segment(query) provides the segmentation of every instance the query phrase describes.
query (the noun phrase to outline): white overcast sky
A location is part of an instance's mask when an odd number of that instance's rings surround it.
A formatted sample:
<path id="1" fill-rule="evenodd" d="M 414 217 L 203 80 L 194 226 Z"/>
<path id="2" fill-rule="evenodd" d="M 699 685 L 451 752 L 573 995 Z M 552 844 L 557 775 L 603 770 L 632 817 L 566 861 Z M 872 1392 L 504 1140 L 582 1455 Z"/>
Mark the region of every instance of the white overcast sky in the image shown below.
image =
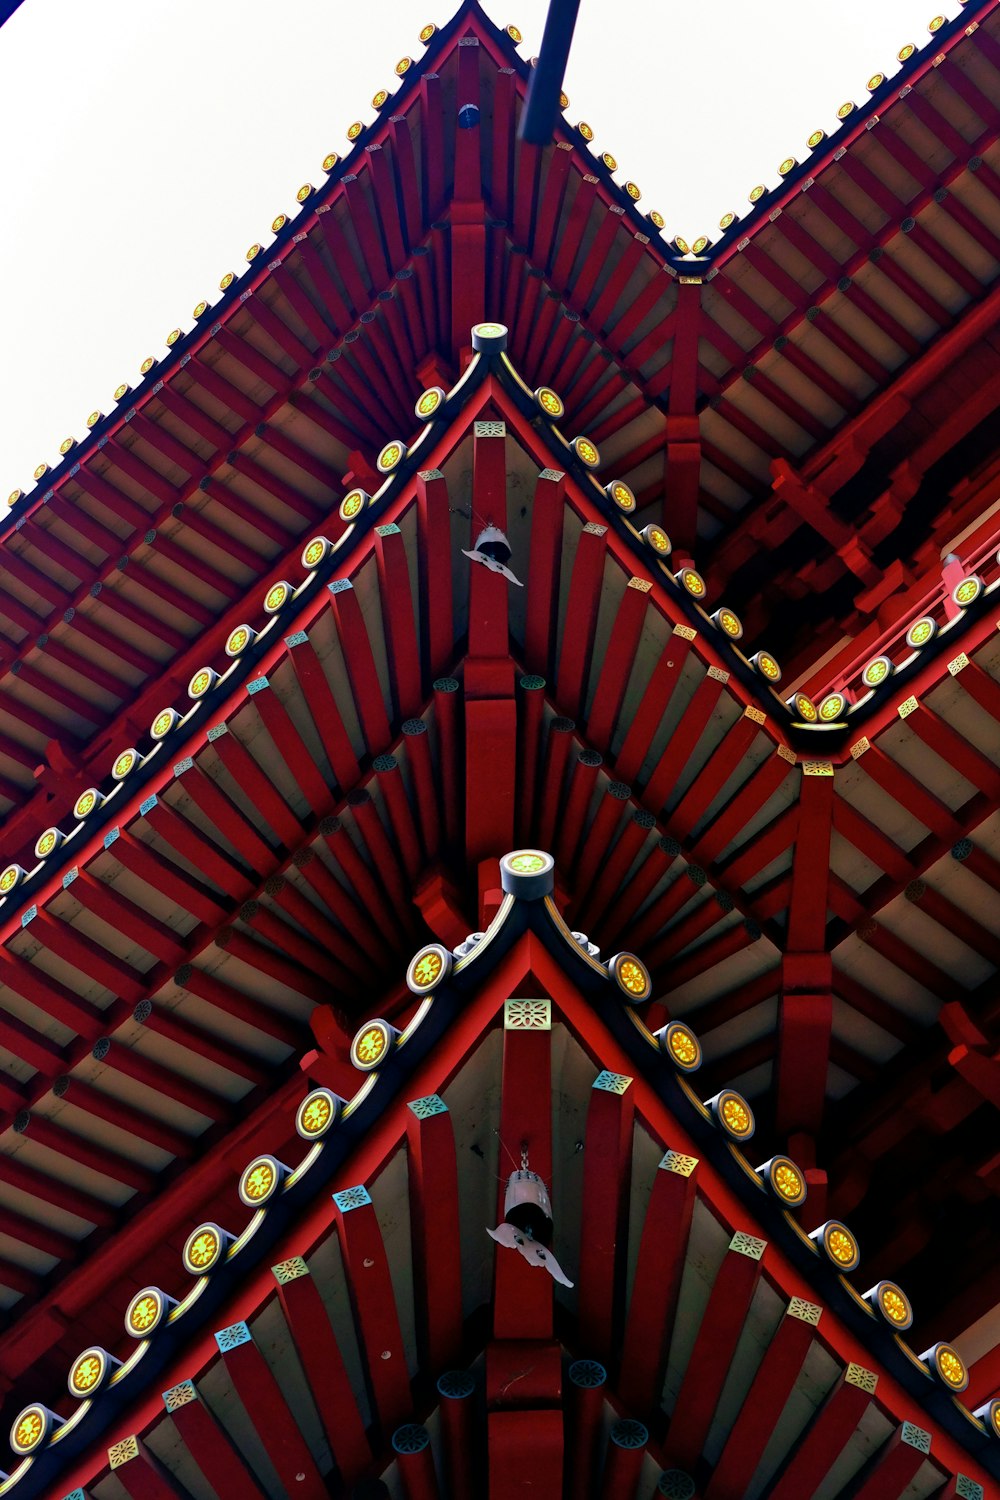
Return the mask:
<path id="1" fill-rule="evenodd" d="M 320 165 L 328 150 L 346 151 L 345 128 L 355 118 L 371 119 L 370 98 L 379 87 L 393 87 L 395 60 L 423 52 L 416 35 L 427 20 L 443 24 L 458 6 L 450 0 L 100 0 L 27 0 L 0 31 L 0 331 L 0 505 L 15 486 L 30 490 L 37 463 L 56 464 L 61 439 L 84 434 L 91 409 L 110 410 L 118 382 L 136 383 L 144 357 L 163 355 L 169 330 L 192 326 L 191 310 L 201 298 L 215 299 L 221 274 L 245 269 L 245 250 L 255 239 L 267 244 L 271 219 L 294 208 L 298 185 L 324 181 Z M 583 0 L 566 81 L 570 120 L 589 120 L 599 149 L 609 149 L 643 192 L 642 206 L 663 211 L 669 233 L 711 234 L 725 210 L 744 211 L 754 183 L 777 181 L 776 166 L 787 155 L 803 156 L 810 131 L 834 128 L 836 107 L 849 98 L 862 103 L 870 74 L 893 71 L 902 44 L 926 45 L 933 0 L 716 0 L 700 5 L 663 0 Z M 526 57 L 538 51 L 547 0 L 485 0 L 493 20 L 521 27 Z M 940 5 L 949 18 L 959 12 L 957 0 Z"/>

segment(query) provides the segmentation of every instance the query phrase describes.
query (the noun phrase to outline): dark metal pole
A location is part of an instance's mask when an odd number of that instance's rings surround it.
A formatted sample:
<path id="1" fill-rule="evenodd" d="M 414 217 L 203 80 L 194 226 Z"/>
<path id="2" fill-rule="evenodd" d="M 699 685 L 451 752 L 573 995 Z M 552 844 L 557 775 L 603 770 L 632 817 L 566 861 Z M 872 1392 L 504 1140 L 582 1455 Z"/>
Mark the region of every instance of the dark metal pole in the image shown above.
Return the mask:
<path id="1" fill-rule="evenodd" d="M 525 142 L 543 147 L 552 139 L 566 67 L 579 7 L 580 0 L 550 0 L 540 53 L 531 77 L 525 110 L 521 118 L 520 135 Z"/>

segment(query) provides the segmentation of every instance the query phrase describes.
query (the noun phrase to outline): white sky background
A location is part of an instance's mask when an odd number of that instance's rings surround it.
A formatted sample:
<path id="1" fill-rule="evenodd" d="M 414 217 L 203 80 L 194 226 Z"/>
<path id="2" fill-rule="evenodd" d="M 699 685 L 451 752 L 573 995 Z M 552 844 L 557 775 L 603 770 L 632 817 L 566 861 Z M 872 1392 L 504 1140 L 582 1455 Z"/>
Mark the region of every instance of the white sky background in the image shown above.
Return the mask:
<path id="1" fill-rule="evenodd" d="M 56 464 L 61 439 L 85 436 L 88 412 L 113 409 L 113 391 L 122 380 L 137 385 L 142 359 L 165 354 L 165 336 L 174 326 L 191 327 L 191 309 L 203 297 L 214 301 L 221 274 L 245 270 L 245 250 L 255 239 L 267 246 L 272 218 L 295 209 L 298 185 L 325 181 L 319 165 L 327 151 L 347 152 L 346 127 L 355 117 L 370 121 L 373 92 L 397 84 L 392 68 L 401 55 L 421 56 L 417 32 L 428 19 L 443 24 L 457 7 L 452 0 L 100 0 L 27 0 L 0 31 L 0 332 L 0 502 L 15 485 L 29 491 L 37 463 Z M 566 81 L 570 120 L 586 119 L 595 128 L 595 148 L 611 150 L 643 192 L 642 207 L 662 210 L 669 233 L 712 234 L 724 211 L 744 212 L 754 183 L 777 181 L 777 164 L 787 155 L 803 157 L 813 128 L 834 129 L 836 108 L 848 98 L 862 104 L 869 75 L 894 72 L 900 46 L 927 43 L 933 0 L 723 0 L 695 6 L 670 0 L 583 0 Z M 521 27 L 526 58 L 539 48 L 547 0 L 485 0 L 492 19 Z M 949 0 L 940 7 L 951 18 L 961 7 Z"/>

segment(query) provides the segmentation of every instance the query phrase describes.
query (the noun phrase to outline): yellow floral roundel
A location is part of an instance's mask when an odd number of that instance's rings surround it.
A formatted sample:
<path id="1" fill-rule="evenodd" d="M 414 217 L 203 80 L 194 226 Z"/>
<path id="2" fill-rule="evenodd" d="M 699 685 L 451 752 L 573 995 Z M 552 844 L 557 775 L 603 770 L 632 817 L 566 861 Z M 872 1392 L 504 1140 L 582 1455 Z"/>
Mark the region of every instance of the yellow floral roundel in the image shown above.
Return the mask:
<path id="1" fill-rule="evenodd" d="M 47 829 L 41 834 L 36 842 L 34 851 L 36 859 L 45 859 L 63 842 L 63 836 L 61 830 L 54 826 Z"/>
<path id="2" fill-rule="evenodd" d="M 804 1203 L 807 1193 L 807 1186 L 803 1175 L 795 1163 L 789 1157 L 777 1156 L 769 1162 L 767 1175 L 772 1189 L 778 1198 L 790 1207 L 796 1207 Z"/>
<path id="3" fill-rule="evenodd" d="M 821 130 L 816 130 L 810 134 L 807 143 L 810 149 L 814 149 L 820 145 L 825 138 L 825 132 Z"/>
<path id="4" fill-rule="evenodd" d="M 848 1228 L 839 1221 L 831 1220 L 822 1226 L 819 1232 L 823 1248 L 829 1259 L 842 1271 L 849 1271 L 856 1268 L 860 1260 L 860 1251 L 856 1240 Z"/>
<path id="5" fill-rule="evenodd" d="M 743 1096 L 732 1090 L 726 1090 L 716 1097 L 714 1108 L 716 1120 L 729 1135 L 738 1140 L 749 1140 L 754 1133 L 755 1125 L 754 1116 L 750 1106 Z"/>
<path id="6" fill-rule="evenodd" d="M 885 81 L 885 73 L 877 72 L 869 78 L 866 86 L 869 92 L 875 92 Z"/>
<path id="7" fill-rule="evenodd" d="M 339 161 L 339 156 L 337 152 L 332 152 L 325 155 L 322 165 L 323 172 L 330 173 L 335 168 Z"/>
<path id="8" fill-rule="evenodd" d="M 238 1190 L 241 1201 L 248 1207 L 260 1207 L 274 1196 L 280 1185 L 285 1172 L 273 1156 L 263 1155 L 254 1159 L 244 1170 L 240 1178 Z"/>
<path id="9" fill-rule="evenodd" d="M 767 680 L 773 684 L 779 683 L 781 679 L 781 669 L 774 657 L 765 651 L 759 651 L 751 659 L 751 663 Z"/>
<path id="10" fill-rule="evenodd" d="M 826 696 L 819 705 L 819 718 L 826 723 L 831 723 L 841 718 L 847 706 L 846 698 L 840 693 L 833 693 Z"/>
<path id="11" fill-rule="evenodd" d="M 969 1376 L 965 1365 L 959 1354 L 949 1343 L 938 1343 L 932 1349 L 933 1364 L 939 1377 L 948 1388 L 955 1392 L 963 1391 L 969 1383 Z"/>
<path id="12" fill-rule="evenodd" d="M 766 194 L 766 187 L 762 184 L 757 184 L 750 192 L 748 196 L 750 203 L 756 203 Z"/>
<path id="13" fill-rule="evenodd" d="M 315 1140 L 325 1135 L 335 1122 L 339 1112 L 340 1102 L 336 1095 L 326 1088 L 317 1088 L 308 1094 L 299 1106 L 296 1115 L 296 1130 L 300 1137 L 307 1140 Z"/>
<path id="14" fill-rule="evenodd" d="M 616 480 L 606 486 L 606 493 L 618 509 L 626 513 L 631 513 L 638 507 L 635 495 L 631 488 L 622 481 Z"/>
<path id="15" fill-rule="evenodd" d="M 384 446 L 377 458 L 377 467 L 381 473 L 390 473 L 398 466 L 405 456 L 406 448 L 404 444 L 397 440 L 393 440 Z"/>
<path id="16" fill-rule="evenodd" d="M 668 556 L 673 548 L 669 537 L 663 529 L 653 523 L 643 528 L 642 535 L 648 546 L 655 552 L 662 556 Z"/>
<path id="17" fill-rule="evenodd" d="M 782 161 L 778 169 L 779 175 L 784 176 L 788 175 L 793 169 L 797 163 L 794 158 L 788 157 Z"/>
<path id="18" fill-rule="evenodd" d="M 694 241 L 692 245 L 692 252 L 696 255 L 700 255 L 707 249 L 709 242 L 708 236 L 700 235 Z"/>
<path id="19" fill-rule="evenodd" d="M 321 564 L 330 551 L 331 544 L 327 538 L 319 536 L 310 540 L 305 546 L 301 555 L 301 565 L 308 570 L 313 570 Z"/>
<path id="20" fill-rule="evenodd" d="M 909 1300 L 899 1286 L 890 1281 L 881 1281 L 867 1296 L 869 1301 L 874 1303 L 881 1314 L 892 1327 L 901 1331 L 911 1327 L 913 1315 Z"/>
<path id="21" fill-rule="evenodd" d="M 232 285 L 235 279 L 235 274 L 232 272 L 227 272 L 221 277 L 219 284 L 219 290 L 226 291 Z"/>
<path id="22" fill-rule="evenodd" d="M 363 1071 L 370 1071 L 379 1066 L 390 1050 L 395 1033 L 394 1029 L 381 1018 L 366 1023 L 357 1033 L 352 1043 L 351 1052 L 351 1060 L 355 1067 Z"/>
<path id="23" fill-rule="evenodd" d="M 805 693 L 797 692 L 790 701 L 789 705 L 800 721 L 806 723 L 816 723 L 819 718 L 819 711 L 813 701 Z"/>
<path id="24" fill-rule="evenodd" d="M 648 216 L 650 220 L 657 229 L 663 230 L 665 226 L 665 219 L 662 213 L 657 210 L 651 210 Z"/>
<path id="25" fill-rule="evenodd" d="M 211 667 L 203 667 L 194 673 L 188 685 L 188 696 L 195 700 L 204 696 L 214 685 L 218 679 L 218 675 Z"/>
<path id="26" fill-rule="evenodd" d="M 19 488 L 14 490 L 9 494 L 7 502 L 8 507 L 13 507 L 22 497 L 22 492 Z"/>
<path id="27" fill-rule="evenodd" d="M 541 872 L 545 867 L 545 860 L 541 854 L 530 852 L 516 853 L 509 857 L 507 863 L 514 874 L 532 874 Z"/>
<path id="28" fill-rule="evenodd" d="M 897 60 L 901 62 L 907 62 L 916 50 L 915 45 L 911 43 L 903 46 L 897 54 Z"/>
<path id="29" fill-rule="evenodd" d="M 610 172 L 616 171 L 618 164 L 616 158 L 609 152 L 603 152 L 601 159 Z"/>
<path id="30" fill-rule="evenodd" d="M 48 1432 L 50 1421 L 48 1412 L 38 1404 L 26 1408 L 17 1416 L 11 1429 L 10 1438 L 11 1446 L 20 1457 L 32 1452 L 41 1444 Z"/>
<path id="31" fill-rule="evenodd" d="M 90 815 L 99 805 L 103 799 L 99 789 L 91 787 L 82 792 L 74 805 L 74 814 L 77 819 L 83 819 Z"/>
<path id="32" fill-rule="evenodd" d="M 641 1003 L 648 1000 L 652 992 L 652 979 L 645 966 L 637 956 L 627 951 L 614 956 L 609 963 L 609 971 L 626 1000 L 632 1003 Z"/>
<path id="33" fill-rule="evenodd" d="M 732 212 L 728 212 L 722 216 L 719 222 L 719 226 L 720 230 L 725 231 L 729 229 L 735 221 L 736 215 Z"/>
<path id="34" fill-rule="evenodd" d="M 541 386 L 534 392 L 535 400 L 541 410 L 553 420 L 557 420 L 563 416 L 565 410 L 563 401 L 554 390 L 546 386 Z"/>
<path id="35" fill-rule="evenodd" d="M 183 1261 L 186 1269 L 193 1275 L 204 1275 L 213 1269 L 222 1257 L 225 1248 L 226 1238 L 218 1226 L 213 1223 L 204 1223 L 194 1230 L 186 1241 L 183 1252 Z"/>
<path id="36" fill-rule="evenodd" d="M 193 311 L 193 316 L 196 320 L 202 317 L 208 308 L 208 304 L 206 300 L 203 299 L 197 303 Z"/>
<path id="37" fill-rule="evenodd" d="M 585 121 L 579 121 L 576 128 L 585 141 L 590 142 L 594 141 L 594 132 L 591 126 Z"/>
<path id="38" fill-rule="evenodd" d="M 0 894 L 5 896 L 14 890 L 24 876 L 25 872 L 19 864 L 11 863 L 0 874 Z"/>
<path id="39" fill-rule="evenodd" d="M 966 608 L 977 600 L 982 593 L 984 586 L 981 578 L 975 575 L 970 575 L 960 581 L 953 591 L 953 601 L 962 608 Z"/>
<path id="40" fill-rule="evenodd" d="M 176 725 L 180 717 L 177 711 L 171 707 L 163 710 L 158 713 L 153 722 L 150 731 L 151 737 L 158 741 L 166 737 Z"/>
<path id="41" fill-rule="evenodd" d="M 882 684 L 891 674 L 893 670 L 893 663 L 888 656 L 883 655 L 875 658 L 867 664 L 862 673 L 862 678 L 866 686 L 873 688 Z"/>
<path id="42" fill-rule="evenodd" d="M 523 36 L 519 28 L 513 24 L 508 24 L 505 29 L 507 34 L 514 43 L 519 45 L 523 40 Z"/>
<path id="43" fill-rule="evenodd" d="M 40 481 L 48 471 L 48 464 L 42 463 L 37 466 L 33 472 L 33 477 L 36 481 Z M 127 387 L 124 389 L 127 391 Z"/>
<path id="44" fill-rule="evenodd" d="M 733 640 L 739 640 L 743 634 L 742 622 L 732 609 L 722 606 L 712 616 L 713 621 L 723 632 L 726 636 Z"/>
<path id="45" fill-rule="evenodd" d="M 402 77 L 409 70 L 412 65 L 412 59 L 406 56 L 399 60 L 395 66 L 394 71 L 396 75 Z"/>
<path id="46" fill-rule="evenodd" d="M 424 947 L 415 954 L 408 967 L 406 975 L 406 983 L 411 992 L 421 995 L 429 993 L 447 978 L 451 968 L 452 956 L 446 948 L 438 944 L 432 944 Z"/>
<path id="47" fill-rule="evenodd" d="M 440 387 L 435 386 L 429 388 L 422 392 L 415 405 L 415 415 L 422 420 L 429 420 L 439 409 L 446 397 L 446 392 Z"/>
<path id="48" fill-rule="evenodd" d="M 693 597 L 697 599 L 704 598 L 706 591 L 706 585 L 700 574 L 692 568 L 683 568 L 678 575 L 678 580 L 683 588 Z"/>
<path id="49" fill-rule="evenodd" d="M 255 633 L 251 627 L 245 624 L 241 624 L 232 631 L 226 641 L 225 650 L 227 656 L 232 657 L 238 656 L 252 644 L 255 638 Z"/>
<path id="50" fill-rule="evenodd" d="M 120 781 L 125 779 L 135 768 L 139 759 L 138 751 L 133 748 L 129 748 L 119 754 L 115 759 L 112 769 L 112 775 L 114 779 Z"/>
<path id="51" fill-rule="evenodd" d="M 88 416 L 86 424 L 88 428 L 93 428 L 102 418 L 103 414 L 99 409 L 95 409 Z"/>
<path id="52" fill-rule="evenodd" d="M 913 623 L 908 630 L 906 636 L 906 643 L 912 649 L 918 649 L 925 645 L 933 638 L 937 631 L 936 621 L 931 617 L 925 616 Z"/>
<path id="53" fill-rule="evenodd" d="M 364 508 L 370 498 L 365 491 L 357 488 L 350 491 L 340 504 L 339 511 L 340 518 L 346 522 L 353 521 Z"/>
<path id="54" fill-rule="evenodd" d="M 686 255 L 690 253 L 690 246 L 684 237 L 679 235 L 675 235 L 673 242 L 675 249 L 682 255 Z"/>
<path id="55" fill-rule="evenodd" d="M 847 101 L 841 105 L 837 111 L 837 115 L 839 119 L 845 119 L 848 115 L 854 111 L 855 107 L 854 102 Z"/>
<path id="56" fill-rule="evenodd" d="M 101 1384 L 108 1367 L 108 1356 L 104 1350 L 95 1347 L 87 1350 L 76 1359 L 70 1371 L 68 1385 L 71 1394 L 78 1397 L 88 1396 Z"/>
<path id="57" fill-rule="evenodd" d="M 597 468 L 600 463 L 600 454 L 595 444 L 588 438 L 581 436 L 574 439 L 572 445 L 578 458 L 587 468 Z"/>
<path id="58" fill-rule="evenodd" d="M 159 1289 L 154 1287 L 145 1287 L 133 1297 L 126 1311 L 125 1320 L 126 1331 L 134 1338 L 142 1338 L 151 1333 L 160 1322 L 167 1308 L 167 1300 Z"/>
<path id="59" fill-rule="evenodd" d="M 245 258 L 248 262 L 252 262 L 260 253 L 262 248 L 259 242 L 254 242 L 248 249 L 246 253 Z"/>
<path id="60" fill-rule="evenodd" d="M 672 1021 L 657 1035 L 662 1049 L 683 1072 L 694 1072 L 700 1067 L 702 1060 L 702 1050 L 700 1042 L 694 1032 L 682 1022 Z"/>
<path id="61" fill-rule="evenodd" d="M 280 580 L 271 586 L 265 597 L 264 604 L 265 613 L 274 614 L 280 611 L 292 596 L 293 588 L 291 584 L 284 580 Z"/>
<path id="62" fill-rule="evenodd" d="M 303 204 L 312 194 L 314 191 L 313 185 L 307 182 L 302 184 L 296 193 L 296 201 Z"/>
<path id="63" fill-rule="evenodd" d="M 425 44 L 430 41 L 437 29 L 435 23 L 429 23 L 423 26 L 419 34 L 419 40 Z"/>
<path id="64" fill-rule="evenodd" d="M 633 181 L 629 180 L 624 184 L 626 193 L 632 200 L 638 202 L 641 198 L 641 192 L 639 188 Z"/>
<path id="65" fill-rule="evenodd" d="M 945 23 L 945 17 L 939 14 L 932 19 L 928 25 L 929 32 L 933 33 L 940 29 Z"/>
<path id="66" fill-rule="evenodd" d="M 281 212 L 272 222 L 271 227 L 272 232 L 276 234 L 283 228 L 287 222 L 287 216 Z"/>
<path id="67" fill-rule="evenodd" d="M 68 437 L 59 444 L 59 451 L 61 455 L 65 455 L 75 446 L 76 440 L 72 437 Z M 151 367 L 152 360 L 148 363 Z M 145 373 L 145 368 L 143 372 Z"/>
<path id="68" fill-rule="evenodd" d="M 386 102 L 389 96 L 385 89 L 379 89 L 373 97 L 371 102 L 374 109 L 380 109 Z"/>
<path id="69" fill-rule="evenodd" d="M 172 346 L 182 337 L 182 330 L 178 327 L 172 330 L 167 336 L 165 341 L 168 346 Z"/>
<path id="70" fill-rule="evenodd" d="M 363 123 L 359 121 L 355 121 L 348 127 L 347 134 L 347 138 L 353 142 L 359 137 L 363 130 Z"/>

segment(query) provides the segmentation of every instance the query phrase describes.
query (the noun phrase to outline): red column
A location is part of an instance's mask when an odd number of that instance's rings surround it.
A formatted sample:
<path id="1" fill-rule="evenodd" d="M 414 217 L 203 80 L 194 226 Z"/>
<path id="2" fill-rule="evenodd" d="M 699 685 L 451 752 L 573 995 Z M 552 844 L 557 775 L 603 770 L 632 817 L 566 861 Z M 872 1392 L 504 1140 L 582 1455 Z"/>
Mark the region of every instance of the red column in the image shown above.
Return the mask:
<path id="1" fill-rule="evenodd" d="M 658 1399 L 667 1357 L 667 1346 L 682 1275 L 695 1196 L 696 1159 L 668 1149 L 658 1167 L 642 1231 L 625 1330 L 617 1389 L 626 1410 L 648 1411 Z"/>
<path id="2" fill-rule="evenodd" d="M 636 1489 L 641 1473 L 649 1435 L 646 1426 L 636 1419 L 620 1418 L 613 1423 L 609 1437 L 600 1493 L 602 1500 L 634 1500 Z"/>
<path id="3" fill-rule="evenodd" d="M 551 1183 L 551 1001 L 525 1000 L 506 1002 L 500 1133 L 501 1180 L 498 1197 L 497 1224 L 503 1221 L 504 1188 L 511 1169 L 520 1164 L 522 1150 L 526 1150 L 530 1168 L 547 1183 Z M 497 1339 L 551 1339 L 553 1323 L 553 1281 L 542 1268 L 532 1267 L 514 1250 L 496 1246 L 493 1307 L 494 1334 Z M 560 1262 L 559 1207 L 556 1202 L 554 1251 Z"/>
<path id="4" fill-rule="evenodd" d="M 759 1278 L 765 1242 L 748 1234 L 736 1232 L 712 1288 L 695 1343 L 671 1416 L 667 1445 L 672 1461 L 682 1468 L 692 1469 L 702 1451 Z"/>
<path id="5" fill-rule="evenodd" d="M 225 1432 L 202 1401 L 194 1382 L 184 1381 L 163 1394 L 164 1405 L 184 1445 L 204 1479 L 219 1496 L 245 1496 L 249 1500 L 264 1500 L 264 1493 L 234 1448 Z"/>
<path id="6" fill-rule="evenodd" d="M 569 1385 L 566 1404 L 567 1500 L 589 1500 L 597 1467 L 598 1445 L 601 1433 L 607 1378 L 606 1368 L 595 1360 L 583 1359 L 570 1364 L 568 1375 Z"/>
<path id="7" fill-rule="evenodd" d="M 309 1384 L 336 1463 L 343 1480 L 348 1483 L 367 1466 L 372 1457 L 364 1425 L 338 1343 L 321 1296 L 304 1260 L 295 1256 L 272 1267 L 283 1313 Z"/>
<path id="8" fill-rule="evenodd" d="M 411 1409 L 411 1397 L 406 1355 L 385 1248 L 372 1201 L 366 1189 L 359 1185 L 333 1194 L 341 1245 L 374 1408 L 384 1431 L 390 1431 Z"/>
<path id="9" fill-rule="evenodd" d="M 307 1444 L 267 1362 L 254 1341 L 246 1323 L 238 1323 L 217 1332 L 215 1336 L 228 1375 L 286 1491 L 305 1500 L 326 1500 L 328 1492 Z"/>
<path id="10" fill-rule="evenodd" d="M 392 1444 L 406 1500 L 438 1500 L 439 1492 L 429 1434 L 425 1426 L 411 1422 L 400 1427 L 393 1433 Z"/>
<path id="11" fill-rule="evenodd" d="M 475 1380 L 469 1372 L 456 1370 L 447 1372 L 437 1380 L 437 1391 L 441 1399 L 440 1413 L 444 1462 L 449 1500 L 475 1500 L 479 1480 L 474 1463 L 477 1452 L 474 1436 L 475 1408 L 474 1404 Z"/>
<path id="12" fill-rule="evenodd" d="M 414 1260 L 414 1299 L 422 1367 L 433 1373 L 458 1358 L 462 1345 L 462 1278 L 458 1180 L 452 1119 L 444 1101 L 436 1094 L 410 1101 L 407 1107 L 407 1133 L 411 1232 Z"/>
<path id="13" fill-rule="evenodd" d="M 632 1080 L 626 1075 L 603 1071 L 593 1083 L 585 1128 L 585 1165 L 581 1219 L 577 1300 L 579 1309 L 585 1309 L 586 1340 L 598 1358 L 607 1361 L 616 1344 L 616 1326 L 623 1304 L 629 1192 L 631 1172 L 633 1112 Z"/>
<path id="14" fill-rule="evenodd" d="M 877 1381 L 874 1373 L 851 1363 L 798 1443 L 770 1495 L 768 1500 L 801 1500 L 801 1496 L 813 1494 L 827 1476 L 855 1431 L 873 1396 Z"/>
<path id="15" fill-rule="evenodd" d="M 770 1343 L 727 1439 L 704 1494 L 704 1500 L 727 1500 L 745 1490 L 758 1464 L 773 1430 L 775 1414 L 780 1413 L 797 1380 L 812 1342 L 821 1311 L 817 1305 L 794 1299 Z"/>
<path id="16" fill-rule="evenodd" d="M 176 1491 L 166 1472 L 155 1457 L 145 1447 L 137 1437 L 133 1435 L 122 1440 L 107 1450 L 111 1471 L 129 1500 L 176 1500 Z"/>

